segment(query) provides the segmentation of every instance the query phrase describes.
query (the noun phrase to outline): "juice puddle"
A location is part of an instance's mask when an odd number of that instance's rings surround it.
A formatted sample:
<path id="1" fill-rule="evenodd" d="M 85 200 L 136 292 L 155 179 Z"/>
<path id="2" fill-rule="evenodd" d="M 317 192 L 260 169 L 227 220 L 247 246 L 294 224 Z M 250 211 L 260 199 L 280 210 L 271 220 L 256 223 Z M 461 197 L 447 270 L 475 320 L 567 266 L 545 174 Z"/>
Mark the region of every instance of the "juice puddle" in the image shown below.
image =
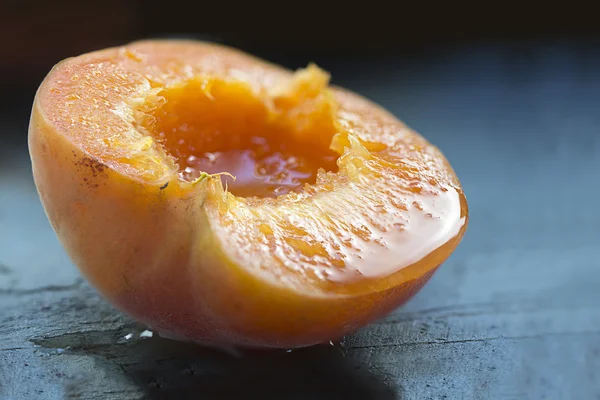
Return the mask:
<path id="1" fill-rule="evenodd" d="M 299 192 L 306 183 L 311 184 L 315 182 L 318 170 L 322 167 L 331 170 L 335 168 L 336 154 L 328 154 L 305 156 L 299 156 L 297 151 L 290 151 L 284 143 L 269 143 L 266 138 L 254 137 L 248 145 L 248 149 L 228 149 L 223 151 L 207 152 L 201 154 L 188 156 L 184 161 L 180 161 L 180 176 L 183 180 L 192 181 L 198 178 L 202 172 L 213 174 L 226 172 L 234 176 L 235 180 L 227 176 L 222 177 L 228 188 L 234 195 L 245 197 L 274 197 L 294 191 Z"/>

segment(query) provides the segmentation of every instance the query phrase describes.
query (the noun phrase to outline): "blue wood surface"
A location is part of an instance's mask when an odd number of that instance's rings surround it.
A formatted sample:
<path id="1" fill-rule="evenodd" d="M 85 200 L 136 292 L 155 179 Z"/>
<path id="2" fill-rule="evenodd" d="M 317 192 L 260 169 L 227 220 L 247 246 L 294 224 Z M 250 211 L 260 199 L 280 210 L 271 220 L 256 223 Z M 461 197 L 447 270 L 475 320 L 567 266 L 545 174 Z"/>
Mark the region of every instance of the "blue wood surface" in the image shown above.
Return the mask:
<path id="1" fill-rule="evenodd" d="M 305 399 L 600 399 L 600 131 L 600 47 L 582 43 L 530 43 L 468 46 L 432 51 L 414 57 L 327 64 L 336 81 L 382 104 L 444 151 L 464 184 L 471 211 L 471 224 L 462 244 L 431 281 L 409 304 L 344 341 L 345 348 L 324 346 L 290 353 L 235 358 L 221 353 L 163 339 L 139 337 L 143 329 L 111 308 L 83 281 L 62 250 L 45 217 L 33 185 L 25 141 L 27 120 L 4 114 L 0 122 L 3 137 L 13 136 L 0 144 L 0 400 L 61 399 L 214 399 L 226 398 Z"/>

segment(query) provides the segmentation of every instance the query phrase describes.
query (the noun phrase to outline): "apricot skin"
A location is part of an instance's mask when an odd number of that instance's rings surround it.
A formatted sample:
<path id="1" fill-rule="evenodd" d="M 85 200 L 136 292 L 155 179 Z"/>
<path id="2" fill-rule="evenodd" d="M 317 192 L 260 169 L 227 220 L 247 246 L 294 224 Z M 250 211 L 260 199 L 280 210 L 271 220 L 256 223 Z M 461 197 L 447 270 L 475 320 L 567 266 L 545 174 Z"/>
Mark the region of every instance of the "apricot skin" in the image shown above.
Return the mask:
<path id="1" fill-rule="evenodd" d="M 86 278 L 111 304 L 158 331 L 208 344 L 264 348 L 296 348 L 338 339 L 385 315 L 412 297 L 429 279 L 437 268 L 449 255 L 461 239 L 464 229 L 442 249 L 428 256 L 429 268 L 404 271 L 405 280 L 389 287 L 372 291 L 362 290 L 354 294 L 311 295 L 291 287 L 273 284 L 234 264 L 211 233 L 209 220 L 202 205 L 207 199 L 200 191 L 185 191 L 175 184 L 169 182 L 159 185 L 131 179 L 79 148 L 50 121 L 45 112 L 52 99 L 52 72 L 38 90 L 32 110 L 29 131 L 29 147 L 36 186 L 50 222 L 65 249 Z M 54 69 L 68 70 L 74 61 L 66 60 Z M 207 45 L 214 54 L 230 51 Z M 98 52 L 82 57 L 99 58 L 104 53 Z M 337 95 L 346 96 L 345 92 L 339 91 Z M 380 110 L 373 106 L 373 112 Z"/>

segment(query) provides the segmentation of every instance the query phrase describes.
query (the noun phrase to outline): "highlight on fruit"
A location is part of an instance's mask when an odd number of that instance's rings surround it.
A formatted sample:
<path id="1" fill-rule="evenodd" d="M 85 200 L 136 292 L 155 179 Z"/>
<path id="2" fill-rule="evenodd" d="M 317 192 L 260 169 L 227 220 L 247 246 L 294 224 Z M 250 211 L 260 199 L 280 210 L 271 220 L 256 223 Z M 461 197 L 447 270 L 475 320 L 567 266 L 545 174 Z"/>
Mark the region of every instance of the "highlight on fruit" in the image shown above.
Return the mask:
<path id="1" fill-rule="evenodd" d="M 294 72 L 225 46 L 193 41 L 151 40 L 106 49 L 63 60 L 50 71 L 37 91 L 30 120 L 29 145 L 35 182 L 48 218 L 67 253 L 88 280 L 114 306 L 158 332 L 210 345 L 256 348 L 296 348 L 336 340 L 384 316 L 413 296 L 457 247 L 467 229 L 468 207 L 460 182 L 442 152 L 381 107 L 352 92 L 329 84 L 329 75 L 314 64 Z"/>

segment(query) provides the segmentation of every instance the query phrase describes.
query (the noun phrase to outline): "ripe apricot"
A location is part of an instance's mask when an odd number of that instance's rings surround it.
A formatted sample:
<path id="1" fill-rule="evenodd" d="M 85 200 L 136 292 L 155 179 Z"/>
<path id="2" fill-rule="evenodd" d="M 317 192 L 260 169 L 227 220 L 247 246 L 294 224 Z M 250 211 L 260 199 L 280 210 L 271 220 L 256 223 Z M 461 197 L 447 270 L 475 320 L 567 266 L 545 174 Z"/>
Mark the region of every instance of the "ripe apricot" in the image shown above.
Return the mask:
<path id="1" fill-rule="evenodd" d="M 48 218 L 69 255 L 93 285 L 117 307 L 158 331 L 208 344 L 289 348 L 306 346 L 341 337 L 388 313 L 414 295 L 458 245 L 467 227 L 467 203 L 457 177 L 441 152 L 382 108 L 353 93 L 329 85 L 329 75 L 313 64 L 295 73 L 224 46 L 190 41 L 143 41 L 67 59 L 53 68 L 36 93 L 30 122 L 29 143 L 35 181 Z"/>

